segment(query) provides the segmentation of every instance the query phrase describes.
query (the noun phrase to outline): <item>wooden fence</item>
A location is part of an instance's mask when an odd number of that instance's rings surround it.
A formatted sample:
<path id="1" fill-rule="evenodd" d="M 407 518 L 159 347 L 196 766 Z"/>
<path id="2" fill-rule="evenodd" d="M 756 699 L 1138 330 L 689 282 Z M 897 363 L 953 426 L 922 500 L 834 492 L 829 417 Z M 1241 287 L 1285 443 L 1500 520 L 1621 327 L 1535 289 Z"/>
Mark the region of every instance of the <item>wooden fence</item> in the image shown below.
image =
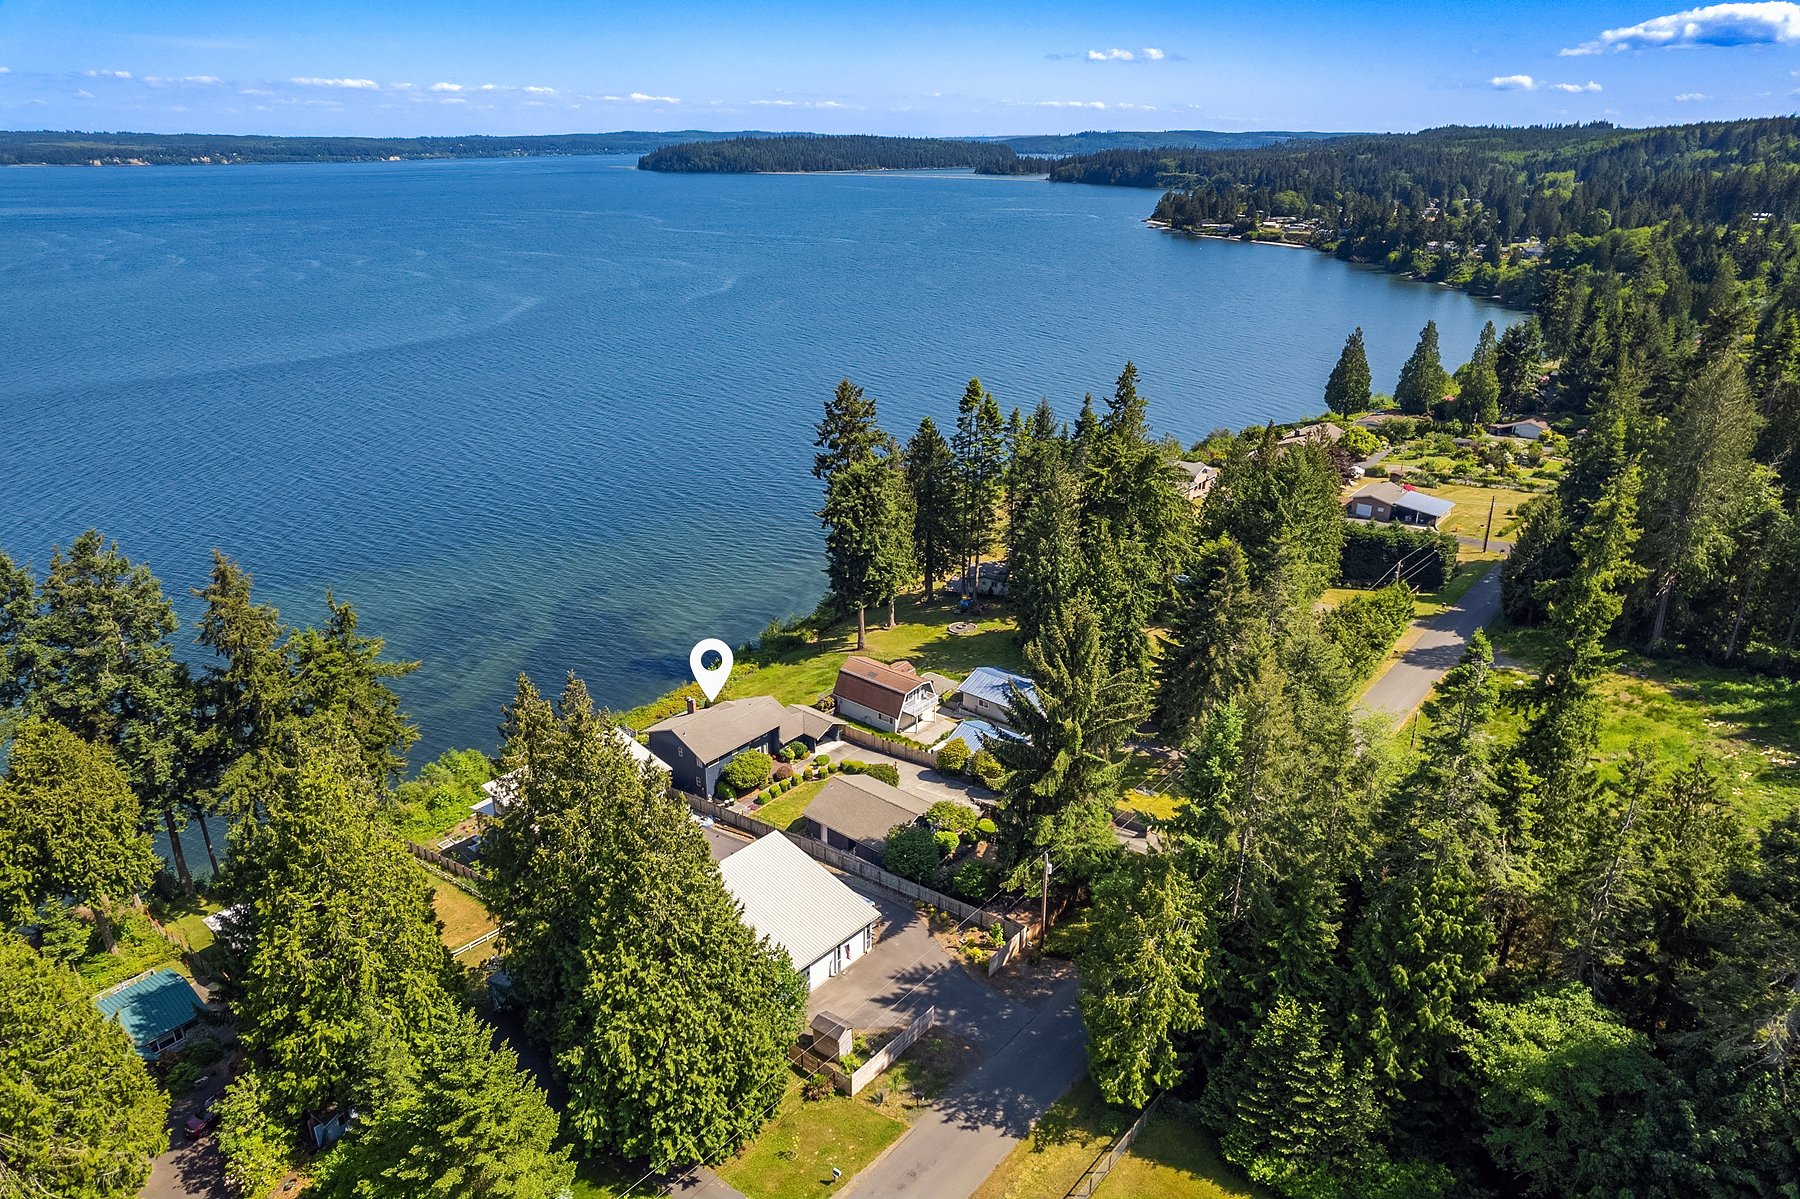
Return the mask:
<path id="1" fill-rule="evenodd" d="M 1018 954 L 1027 942 L 1027 927 L 1001 913 L 973 905 L 891 873 L 848 852 L 827 846 L 818 840 L 784 831 L 783 835 L 813 858 L 843 873 L 852 875 L 901 899 L 923 903 L 948 913 L 964 923 L 987 929 L 998 922 L 1007 938 L 987 964 L 988 974 L 993 974 Z M 692 793 L 682 792 L 683 797 L 695 813 L 712 818 L 719 823 L 759 837 L 776 830 L 772 826 Z"/>
<path id="2" fill-rule="evenodd" d="M 842 739 L 850 744 L 898 758 L 929 769 L 936 769 L 936 754 L 929 749 L 915 743 L 892 741 L 847 723 L 842 726 Z"/>
<path id="3" fill-rule="evenodd" d="M 835 1059 L 796 1045 L 790 1046 L 788 1052 L 791 1061 L 806 1072 L 827 1077 L 836 1089 L 850 1097 L 858 1094 L 883 1073 L 929 1028 L 936 1023 L 936 1007 L 928 1008 L 888 1041 L 865 1062 L 849 1073 L 845 1072 L 841 1063 Z"/>
<path id="4" fill-rule="evenodd" d="M 1163 1097 L 1159 1094 L 1147 1104 L 1130 1127 L 1094 1162 L 1072 1188 L 1067 1192 L 1066 1199 L 1090 1199 L 1129 1149 L 1148 1122 Z"/>
<path id="5" fill-rule="evenodd" d="M 473 880 L 479 877 L 478 872 L 466 864 L 428 847 L 408 841 L 406 845 L 410 852 L 419 859 L 460 878 Z"/>

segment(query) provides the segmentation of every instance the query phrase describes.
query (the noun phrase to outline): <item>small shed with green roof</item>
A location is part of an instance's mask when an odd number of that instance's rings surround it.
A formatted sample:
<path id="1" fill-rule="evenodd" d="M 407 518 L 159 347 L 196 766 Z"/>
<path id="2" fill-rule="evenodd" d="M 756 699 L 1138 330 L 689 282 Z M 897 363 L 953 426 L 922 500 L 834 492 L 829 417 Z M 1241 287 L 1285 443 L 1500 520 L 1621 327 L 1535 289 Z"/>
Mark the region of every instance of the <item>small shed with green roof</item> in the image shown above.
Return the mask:
<path id="1" fill-rule="evenodd" d="M 93 1002 L 103 1014 L 120 1025 L 132 1040 L 141 1056 L 152 1059 L 181 1043 L 198 1022 L 200 1014 L 200 1000 L 188 980 L 167 968 L 148 972 L 115 987 L 96 997 Z"/>

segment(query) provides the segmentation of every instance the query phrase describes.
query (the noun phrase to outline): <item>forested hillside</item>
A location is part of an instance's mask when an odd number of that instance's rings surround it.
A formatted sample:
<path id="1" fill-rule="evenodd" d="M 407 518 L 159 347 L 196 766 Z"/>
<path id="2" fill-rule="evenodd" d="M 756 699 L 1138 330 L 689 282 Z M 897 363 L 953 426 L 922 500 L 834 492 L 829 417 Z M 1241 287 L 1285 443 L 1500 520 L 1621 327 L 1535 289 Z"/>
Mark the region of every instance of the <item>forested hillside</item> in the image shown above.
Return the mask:
<path id="1" fill-rule="evenodd" d="M 697 173 L 805 172 L 893 169 L 898 170 L 971 168 L 986 174 L 1040 174 L 1049 167 L 1048 161 L 1018 157 L 1009 145 L 924 138 L 797 135 L 765 138 L 742 138 L 671 146 L 645 155 L 638 164 L 642 170 Z"/>
<path id="2" fill-rule="evenodd" d="M 1204 130 L 1137 131 L 1110 130 L 1063 134 L 1025 135 L 974 139 L 1005 143 L 1022 155 L 1086 155 L 1104 151 L 1158 149 L 1250 149 L 1299 140 L 1314 140 L 1357 135 L 1307 131 L 1257 131 L 1231 132 Z"/>
<path id="3" fill-rule="evenodd" d="M 205 160 L 218 163 L 369 161 L 373 160 L 558 156 L 642 153 L 669 144 L 712 138 L 756 138 L 757 133 L 716 133 L 690 130 L 669 132 L 630 131 L 539 136 L 479 136 L 400 138 L 306 137 L 35 131 L 0 131 L 0 165 L 77 165 L 133 161 L 153 165 L 191 164 Z"/>

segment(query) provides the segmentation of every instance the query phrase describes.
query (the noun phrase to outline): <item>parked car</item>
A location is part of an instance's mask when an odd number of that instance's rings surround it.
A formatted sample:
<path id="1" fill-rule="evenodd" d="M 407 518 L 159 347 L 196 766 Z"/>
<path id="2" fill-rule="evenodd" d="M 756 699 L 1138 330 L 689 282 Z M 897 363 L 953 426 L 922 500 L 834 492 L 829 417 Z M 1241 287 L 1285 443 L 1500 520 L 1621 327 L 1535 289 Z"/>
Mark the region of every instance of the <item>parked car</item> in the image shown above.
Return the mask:
<path id="1" fill-rule="evenodd" d="M 203 1104 L 199 1112 L 189 1117 L 183 1126 L 190 1139 L 197 1139 L 209 1132 L 217 1123 L 220 1117 L 218 1109 L 223 1096 L 223 1090 L 209 1097 Z"/>

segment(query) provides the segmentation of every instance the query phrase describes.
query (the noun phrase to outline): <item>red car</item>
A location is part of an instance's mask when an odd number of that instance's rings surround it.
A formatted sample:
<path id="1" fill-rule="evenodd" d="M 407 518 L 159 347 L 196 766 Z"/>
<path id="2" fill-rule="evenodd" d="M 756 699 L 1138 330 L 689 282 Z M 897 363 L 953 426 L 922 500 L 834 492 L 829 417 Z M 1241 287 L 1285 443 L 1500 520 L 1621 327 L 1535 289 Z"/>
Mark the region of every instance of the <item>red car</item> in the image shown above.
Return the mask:
<path id="1" fill-rule="evenodd" d="M 222 1092 L 215 1094 L 207 1099 L 198 1113 L 189 1117 L 183 1126 L 190 1139 L 197 1139 L 212 1129 L 219 1119 L 218 1106 L 222 1097 Z"/>

